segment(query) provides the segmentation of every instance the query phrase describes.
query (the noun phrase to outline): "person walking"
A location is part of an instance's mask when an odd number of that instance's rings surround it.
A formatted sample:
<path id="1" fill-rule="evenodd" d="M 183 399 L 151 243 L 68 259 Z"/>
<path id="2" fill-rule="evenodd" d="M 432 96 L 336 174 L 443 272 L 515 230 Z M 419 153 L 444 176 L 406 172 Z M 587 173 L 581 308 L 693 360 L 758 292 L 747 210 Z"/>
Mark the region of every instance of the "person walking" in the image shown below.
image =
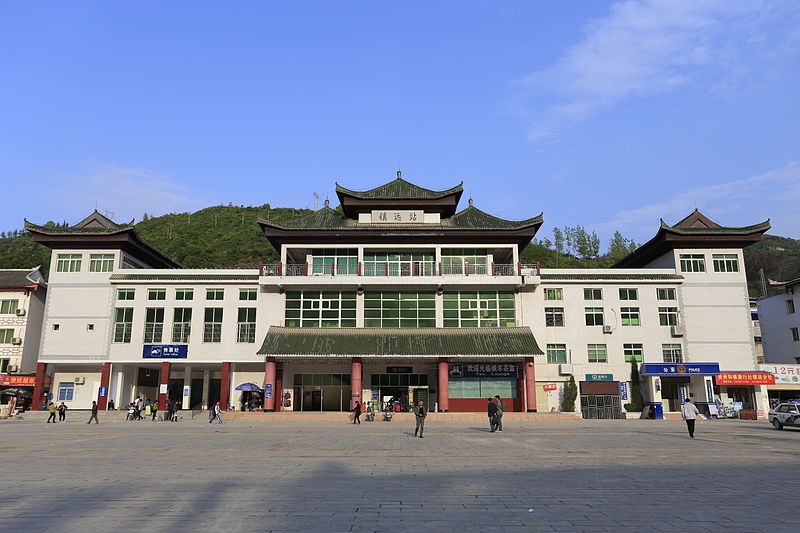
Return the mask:
<path id="1" fill-rule="evenodd" d="M 95 423 L 99 425 L 98 416 L 98 409 L 97 402 L 93 400 L 91 410 L 91 415 L 89 420 L 86 424 L 91 424 L 92 419 L 94 419 Z"/>
<path id="2" fill-rule="evenodd" d="M 155 421 L 157 416 L 158 410 L 158 402 L 154 402 L 152 405 L 152 416 L 151 421 Z"/>
<path id="3" fill-rule="evenodd" d="M 353 424 L 360 424 L 360 418 L 362 411 L 360 402 L 356 401 L 355 406 L 352 411 L 354 412 Z"/>
<path id="4" fill-rule="evenodd" d="M 62 400 L 62 402 L 57 408 L 58 413 L 59 423 L 65 423 L 65 417 L 67 409 L 68 409 Z"/>
<path id="5" fill-rule="evenodd" d="M 490 427 L 490 432 L 495 432 L 497 425 L 497 405 L 492 398 L 487 398 L 488 404 L 488 415 Z"/>
<path id="6" fill-rule="evenodd" d="M 502 432 L 503 430 L 502 420 L 503 414 L 505 410 L 505 404 L 501 400 L 499 395 L 495 395 L 495 402 L 497 407 L 496 420 L 496 426 L 497 430 Z"/>
<path id="7" fill-rule="evenodd" d="M 416 419 L 416 425 L 414 434 L 416 437 L 419 433 L 419 438 L 423 438 L 424 424 L 425 419 L 427 416 L 427 411 L 424 406 L 424 402 L 420 400 L 414 410 L 414 412 Z"/>
<path id="8" fill-rule="evenodd" d="M 210 424 L 216 419 L 221 425 L 223 422 L 220 415 L 221 411 L 219 406 L 219 402 L 216 402 L 210 410 L 210 418 L 209 422 Z"/>
<path id="9" fill-rule="evenodd" d="M 51 422 L 56 423 L 56 407 L 54 403 L 50 402 L 48 409 L 49 413 L 49 416 L 47 420 L 47 424 Z"/>
<path id="10" fill-rule="evenodd" d="M 694 438 L 694 434 L 695 428 L 696 418 L 699 413 L 699 411 L 695 405 L 693 404 L 691 399 L 686 399 L 685 403 L 681 406 L 681 412 L 682 416 L 686 423 L 690 438 Z"/>

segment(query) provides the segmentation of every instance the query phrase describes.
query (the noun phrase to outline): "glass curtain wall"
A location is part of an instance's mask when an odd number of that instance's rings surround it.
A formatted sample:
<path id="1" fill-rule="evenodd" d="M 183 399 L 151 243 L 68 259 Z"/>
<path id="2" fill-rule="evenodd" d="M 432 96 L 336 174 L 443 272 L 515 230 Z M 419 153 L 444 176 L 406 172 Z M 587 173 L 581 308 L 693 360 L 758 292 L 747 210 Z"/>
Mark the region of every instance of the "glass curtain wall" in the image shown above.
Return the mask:
<path id="1" fill-rule="evenodd" d="M 437 274 L 435 266 L 435 254 L 431 252 L 398 253 L 394 252 L 364 252 L 364 268 L 363 275 L 368 276 L 431 276 Z"/>
<path id="2" fill-rule="evenodd" d="M 488 257 L 486 249 L 441 249 L 442 269 L 443 275 L 462 275 L 466 273 L 466 269 L 465 265 L 468 264 L 469 274 L 487 274 Z"/>

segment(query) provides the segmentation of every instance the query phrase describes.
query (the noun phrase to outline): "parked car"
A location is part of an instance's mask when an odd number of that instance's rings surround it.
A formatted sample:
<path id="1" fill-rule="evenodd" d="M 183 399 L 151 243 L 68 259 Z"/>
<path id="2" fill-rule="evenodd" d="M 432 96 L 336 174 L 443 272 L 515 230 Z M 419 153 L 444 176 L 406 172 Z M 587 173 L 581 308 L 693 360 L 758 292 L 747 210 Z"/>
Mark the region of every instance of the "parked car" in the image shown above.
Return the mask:
<path id="1" fill-rule="evenodd" d="M 784 426 L 800 427 L 800 409 L 798 405 L 793 403 L 782 403 L 769 411 L 768 419 L 777 430 L 782 430 Z"/>

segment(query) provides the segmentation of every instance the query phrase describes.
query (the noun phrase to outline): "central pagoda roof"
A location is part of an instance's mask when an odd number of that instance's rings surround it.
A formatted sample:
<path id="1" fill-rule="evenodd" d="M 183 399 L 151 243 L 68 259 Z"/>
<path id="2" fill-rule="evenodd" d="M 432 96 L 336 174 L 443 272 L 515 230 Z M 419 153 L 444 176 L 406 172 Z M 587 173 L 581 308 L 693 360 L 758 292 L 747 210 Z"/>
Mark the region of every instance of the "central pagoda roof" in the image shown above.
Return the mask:
<path id="1" fill-rule="evenodd" d="M 452 216 L 455 212 L 463 191 L 463 182 L 449 189 L 438 191 L 421 187 L 403 179 L 399 170 L 396 179 L 385 184 L 365 191 L 358 191 L 346 188 L 336 182 L 336 192 L 346 216 L 355 218 L 359 213 L 368 212 L 374 209 L 385 209 L 389 207 L 400 209 L 423 209 L 427 212 L 438 212 L 445 216 Z"/>

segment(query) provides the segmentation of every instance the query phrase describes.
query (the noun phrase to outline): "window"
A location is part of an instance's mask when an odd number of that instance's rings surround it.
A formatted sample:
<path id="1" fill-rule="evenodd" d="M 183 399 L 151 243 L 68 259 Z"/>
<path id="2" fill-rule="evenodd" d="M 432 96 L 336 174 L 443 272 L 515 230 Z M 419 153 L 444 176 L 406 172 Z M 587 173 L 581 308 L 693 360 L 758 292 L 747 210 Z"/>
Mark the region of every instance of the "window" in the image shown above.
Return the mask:
<path id="1" fill-rule="evenodd" d="M 703 254 L 680 254 L 680 267 L 682 272 L 705 272 L 705 259 Z"/>
<path id="2" fill-rule="evenodd" d="M 479 398 L 484 399 L 498 395 L 502 398 L 517 398 L 517 391 L 516 380 L 512 378 L 450 378 L 448 384 L 448 389 L 449 397 L 454 399 Z"/>
<path id="3" fill-rule="evenodd" d="M 134 300 L 135 294 L 135 289 L 117 289 L 117 300 Z"/>
<path id="4" fill-rule="evenodd" d="M 131 343 L 131 336 L 133 316 L 133 308 L 119 308 L 115 308 L 114 338 L 114 342 L 119 343 Z"/>
<path id="5" fill-rule="evenodd" d="M 52 326 L 53 331 L 58 331 L 60 329 L 60 325 L 58 324 L 53 324 L 53 328 Z"/>
<path id="6" fill-rule="evenodd" d="M 451 274 L 461 274 L 465 273 L 468 263 L 469 274 L 487 274 L 487 251 L 484 249 L 468 249 L 445 249 L 441 250 L 442 274 L 446 275 Z"/>
<path id="7" fill-rule="evenodd" d="M 584 300 L 602 300 L 602 289 L 597 288 L 593 289 L 584 289 Z"/>
<path id="8" fill-rule="evenodd" d="M 4 359 L 0 359 L 0 373 L 4 373 L 8 371 L 7 370 L 11 360 L 7 358 L 2 358 Z"/>
<path id="9" fill-rule="evenodd" d="M 786 300 L 787 309 L 787 313 L 790 314 L 794 314 L 795 312 L 795 308 L 794 301 L 792 300 Z"/>
<path id="10" fill-rule="evenodd" d="M 92 323 L 87 323 L 87 331 L 94 331 L 94 324 Z"/>
<path id="11" fill-rule="evenodd" d="M 14 333 L 14 329 L 0 329 L 0 344 L 11 344 Z"/>
<path id="12" fill-rule="evenodd" d="M 657 288 L 657 300 L 676 300 L 676 293 L 674 288 Z"/>
<path id="13" fill-rule="evenodd" d="M 173 314 L 172 343 L 188 343 L 190 338 L 191 328 L 192 312 L 192 308 L 175 308 Z"/>
<path id="14" fill-rule="evenodd" d="M 545 325 L 551 327 L 564 327 L 564 307 L 549 307 L 545 309 Z"/>
<path id="15" fill-rule="evenodd" d="M 74 382 L 59 382 L 58 393 L 57 401 L 72 401 L 74 394 Z"/>
<path id="16" fill-rule="evenodd" d="M 147 300 L 166 300 L 166 289 L 148 289 L 148 293 Z"/>
<path id="17" fill-rule="evenodd" d="M 601 326 L 604 324 L 603 315 L 603 308 L 585 308 L 585 320 L 587 326 Z"/>
<path id="18" fill-rule="evenodd" d="M 207 289 L 206 300 L 224 300 L 224 289 Z"/>
<path id="19" fill-rule="evenodd" d="M 443 296 L 443 327 L 516 327 L 515 312 L 514 292 L 493 291 L 463 291 L 459 292 L 446 292 Z"/>
<path id="20" fill-rule="evenodd" d="M 607 363 L 607 349 L 605 344 L 587 344 L 588 354 L 588 359 L 589 363 Z"/>
<path id="21" fill-rule="evenodd" d="M 188 301 L 193 300 L 193 289 L 176 289 L 175 295 L 175 299 L 179 301 Z"/>
<path id="22" fill-rule="evenodd" d="M 739 272 L 738 257 L 736 254 L 712 254 L 712 257 L 714 272 Z"/>
<path id="23" fill-rule="evenodd" d="M 354 275 L 358 274 L 358 259 L 357 250 L 353 249 L 312 249 L 311 274 L 344 275 Z M 385 275 L 382 271 L 379 275 Z M 336 265 L 334 274 L 334 264 Z"/>
<path id="24" fill-rule="evenodd" d="M 291 291 L 286 293 L 285 322 L 285 327 L 356 327 L 356 293 L 345 291 Z"/>
<path id="25" fill-rule="evenodd" d="M 146 319 L 144 333 L 144 343 L 160 343 L 162 340 L 164 316 L 164 308 L 146 308 Z"/>
<path id="26" fill-rule="evenodd" d="M 794 327 L 790 328 L 792 339 L 792 341 L 796 342 L 800 341 L 800 332 L 798 332 L 798 328 L 797 327 Z M 6 330 L 9 331 L 11 330 Z"/>
<path id="27" fill-rule="evenodd" d="M 89 272 L 109 272 L 113 271 L 114 265 L 114 254 L 90 254 L 90 265 Z"/>
<path id="28" fill-rule="evenodd" d="M 676 307 L 658 307 L 659 317 L 659 322 L 661 326 L 673 326 L 678 325 L 678 311 Z"/>
<path id="29" fill-rule="evenodd" d="M 256 317 L 256 308 L 239 308 L 238 311 L 237 338 L 237 342 L 242 343 L 255 343 Z"/>
<path id="30" fill-rule="evenodd" d="M 12 300 L 4 300 L 0 301 L 0 314 L 11 314 L 11 315 L 15 314 L 18 308 L 18 299 Z"/>
<path id="31" fill-rule="evenodd" d="M 547 344 L 546 350 L 548 363 L 555 363 L 562 364 L 566 363 L 566 344 Z"/>
<path id="32" fill-rule="evenodd" d="M 683 363 L 682 354 L 682 349 L 680 344 L 662 344 L 663 363 Z"/>
<path id="33" fill-rule="evenodd" d="M 239 289 L 239 301 L 255 301 L 257 298 L 257 289 Z"/>
<path id="34" fill-rule="evenodd" d="M 422 328 L 435 327 L 435 296 L 433 292 L 382 291 L 367 291 L 364 297 L 364 327 L 377 327 L 390 328 L 403 327 Z"/>
<path id="35" fill-rule="evenodd" d="M 549 289 L 545 289 L 545 300 L 563 300 L 563 290 L 560 288 L 551 288 Z"/>
<path id="36" fill-rule="evenodd" d="M 621 311 L 621 326 L 640 326 L 640 313 L 638 307 L 622 307 L 620 311 Z"/>
<path id="37" fill-rule="evenodd" d="M 619 288 L 619 296 L 620 300 L 638 300 L 638 290 L 635 288 Z"/>
<path id="38" fill-rule="evenodd" d="M 623 345 L 623 350 L 625 362 L 643 362 L 643 345 L 634 343 L 627 343 Z"/>
<path id="39" fill-rule="evenodd" d="M 82 254 L 57 254 L 57 266 L 56 268 L 57 272 L 79 272 L 81 269 L 81 264 Z"/>
<path id="40" fill-rule="evenodd" d="M 217 343 L 221 342 L 221 331 L 223 315 L 223 308 L 205 308 L 204 313 L 204 321 L 203 342 L 208 343 Z"/>
<path id="41" fill-rule="evenodd" d="M 382 252 L 364 252 L 364 276 L 405 276 L 418 275 L 430 276 L 438 273 L 436 267 L 434 252 L 420 252 L 403 254 Z M 344 267 L 337 267 L 338 272 Z"/>

